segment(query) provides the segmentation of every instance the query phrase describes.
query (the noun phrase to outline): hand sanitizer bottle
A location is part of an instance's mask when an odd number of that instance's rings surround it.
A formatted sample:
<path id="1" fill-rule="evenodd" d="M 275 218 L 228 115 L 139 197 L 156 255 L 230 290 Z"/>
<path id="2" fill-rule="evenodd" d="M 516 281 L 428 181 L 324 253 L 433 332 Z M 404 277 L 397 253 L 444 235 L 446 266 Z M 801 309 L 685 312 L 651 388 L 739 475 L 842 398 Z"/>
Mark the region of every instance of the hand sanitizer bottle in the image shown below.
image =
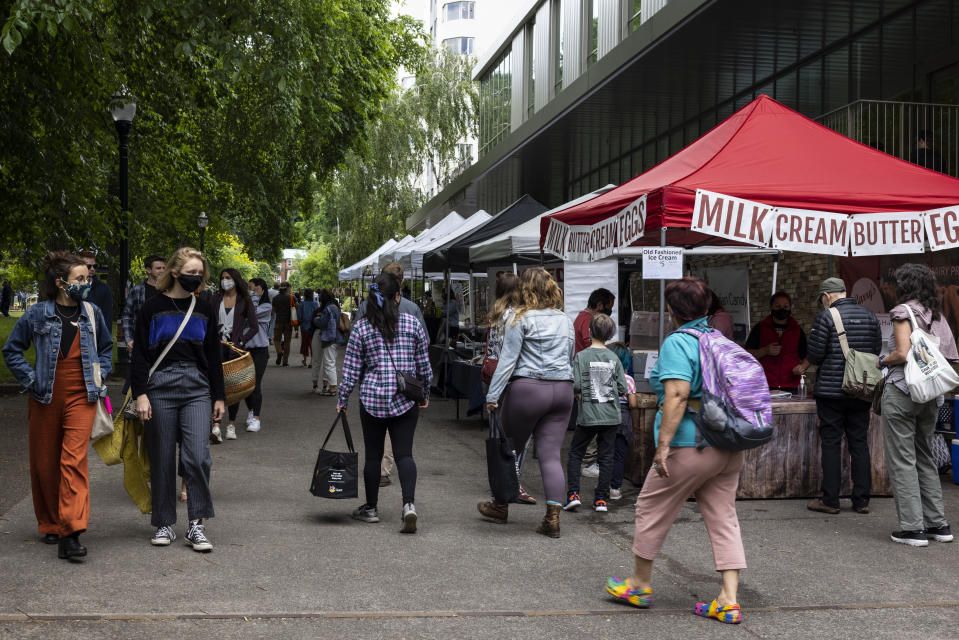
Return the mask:
<path id="1" fill-rule="evenodd" d="M 806 384 L 805 375 L 803 374 L 800 379 L 800 382 L 798 388 L 798 400 L 807 400 L 807 388 Z"/>

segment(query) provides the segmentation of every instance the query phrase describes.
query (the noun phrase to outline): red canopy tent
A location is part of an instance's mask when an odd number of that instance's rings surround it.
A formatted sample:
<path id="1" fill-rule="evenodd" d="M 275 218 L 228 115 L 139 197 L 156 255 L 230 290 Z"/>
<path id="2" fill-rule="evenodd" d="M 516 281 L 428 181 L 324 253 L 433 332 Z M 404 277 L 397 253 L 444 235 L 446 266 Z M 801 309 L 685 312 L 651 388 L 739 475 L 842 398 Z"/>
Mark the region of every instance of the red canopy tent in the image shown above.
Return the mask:
<path id="1" fill-rule="evenodd" d="M 543 247 L 553 219 L 568 225 L 594 225 L 612 217 L 646 194 L 645 235 L 630 246 L 661 244 L 660 229 L 669 229 L 665 244 L 690 247 L 702 243 L 735 244 L 690 230 L 697 188 L 778 207 L 827 211 L 842 214 L 921 211 L 959 205 L 959 180 L 894 157 L 843 136 L 763 95 L 748 104 L 684 149 L 623 185 L 591 200 L 542 219 L 540 240 Z"/>

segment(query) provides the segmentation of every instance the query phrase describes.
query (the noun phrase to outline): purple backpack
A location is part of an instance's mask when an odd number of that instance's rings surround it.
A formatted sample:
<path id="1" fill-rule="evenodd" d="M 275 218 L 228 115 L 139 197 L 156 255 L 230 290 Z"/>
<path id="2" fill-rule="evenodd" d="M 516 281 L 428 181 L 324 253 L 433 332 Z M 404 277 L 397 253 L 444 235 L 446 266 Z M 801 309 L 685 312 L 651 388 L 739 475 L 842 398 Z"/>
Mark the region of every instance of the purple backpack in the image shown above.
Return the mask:
<path id="1" fill-rule="evenodd" d="M 689 328 L 678 331 L 698 338 L 702 378 L 701 410 L 697 412 L 690 410 L 697 428 L 696 444 L 699 449 L 708 444 L 720 449 L 736 451 L 754 448 L 769 441 L 773 434 L 772 410 L 769 389 L 764 370 L 755 358 L 744 349 L 715 330 L 705 332 Z"/>

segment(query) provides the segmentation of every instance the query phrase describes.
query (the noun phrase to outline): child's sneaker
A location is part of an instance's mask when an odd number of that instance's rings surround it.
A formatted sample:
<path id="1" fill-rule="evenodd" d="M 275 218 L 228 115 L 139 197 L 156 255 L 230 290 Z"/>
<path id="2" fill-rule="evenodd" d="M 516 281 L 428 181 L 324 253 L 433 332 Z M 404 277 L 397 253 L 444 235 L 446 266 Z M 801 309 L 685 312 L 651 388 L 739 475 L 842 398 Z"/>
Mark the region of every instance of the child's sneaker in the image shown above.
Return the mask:
<path id="1" fill-rule="evenodd" d="M 641 590 L 630 587 L 626 579 L 621 580 L 615 577 L 608 577 L 605 587 L 606 591 L 617 600 L 624 602 L 636 607 L 643 608 L 648 608 L 652 603 L 652 592 L 651 588 Z"/>
<path id="2" fill-rule="evenodd" d="M 611 488 L 609 498 L 612 500 L 620 500 L 622 497 L 622 493 L 621 489 Z"/>
<path id="3" fill-rule="evenodd" d="M 570 511 L 574 511 L 577 507 L 581 505 L 580 495 L 574 491 L 570 491 L 568 495 L 567 503 L 563 506 L 563 510 Z"/>
<path id="4" fill-rule="evenodd" d="M 593 503 L 594 511 L 599 512 L 607 512 L 608 510 L 607 503 L 605 499 L 601 498 L 596 498 Z"/>

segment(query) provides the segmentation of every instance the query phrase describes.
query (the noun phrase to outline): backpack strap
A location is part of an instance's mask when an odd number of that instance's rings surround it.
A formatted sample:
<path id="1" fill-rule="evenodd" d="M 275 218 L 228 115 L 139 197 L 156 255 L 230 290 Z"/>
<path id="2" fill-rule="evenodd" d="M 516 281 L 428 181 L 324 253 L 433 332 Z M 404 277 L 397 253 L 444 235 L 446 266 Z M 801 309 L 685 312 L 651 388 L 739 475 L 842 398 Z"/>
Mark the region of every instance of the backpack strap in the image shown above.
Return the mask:
<path id="1" fill-rule="evenodd" d="M 705 332 L 700 331 L 696 329 L 688 328 L 681 329 L 677 329 L 674 333 L 681 333 L 693 336 L 698 340 L 701 336 L 705 335 Z"/>
<path id="2" fill-rule="evenodd" d="M 829 309 L 837 331 L 840 344 L 844 356 L 848 361 L 850 348 L 849 347 L 847 338 L 843 323 L 838 309 L 831 307 Z"/>

